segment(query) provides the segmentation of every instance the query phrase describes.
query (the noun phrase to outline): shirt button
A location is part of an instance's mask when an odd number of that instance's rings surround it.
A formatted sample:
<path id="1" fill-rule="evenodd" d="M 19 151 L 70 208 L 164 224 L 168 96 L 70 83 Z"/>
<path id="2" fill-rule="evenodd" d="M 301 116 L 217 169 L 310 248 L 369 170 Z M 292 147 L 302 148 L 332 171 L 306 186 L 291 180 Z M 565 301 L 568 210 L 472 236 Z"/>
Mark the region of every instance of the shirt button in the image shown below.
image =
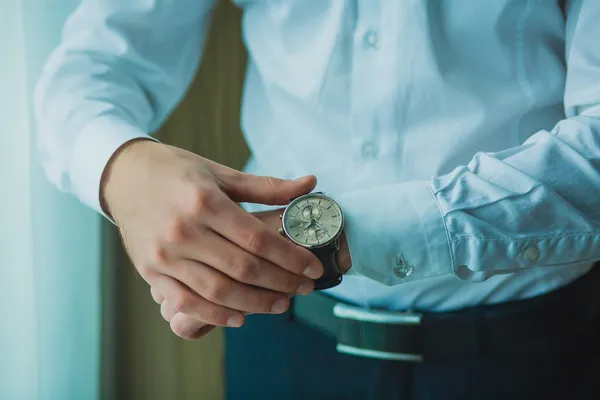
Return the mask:
<path id="1" fill-rule="evenodd" d="M 378 153 L 377 149 L 374 143 L 370 142 L 367 142 L 363 144 L 361 152 L 362 152 L 362 155 L 365 160 L 369 160 L 373 159 L 377 157 Z"/>
<path id="2" fill-rule="evenodd" d="M 531 246 L 527 248 L 526 249 L 524 253 L 524 258 L 529 261 L 534 262 L 538 260 L 540 253 L 539 249 L 537 247 Z"/>
<path id="3" fill-rule="evenodd" d="M 370 30 L 365 34 L 364 39 L 366 45 L 372 48 L 377 49 L 380 47 L 380 37 L 377 31 L 371 30 Z"/>
<path id="4" fill-rule="evenodd" d="M 397 264 L 393 270 L 395 275 L 399 278 L 403 279 L 408 277 L 411 275 L 413 271 L 413 267 L 401 257 L 400 257 Z"/>

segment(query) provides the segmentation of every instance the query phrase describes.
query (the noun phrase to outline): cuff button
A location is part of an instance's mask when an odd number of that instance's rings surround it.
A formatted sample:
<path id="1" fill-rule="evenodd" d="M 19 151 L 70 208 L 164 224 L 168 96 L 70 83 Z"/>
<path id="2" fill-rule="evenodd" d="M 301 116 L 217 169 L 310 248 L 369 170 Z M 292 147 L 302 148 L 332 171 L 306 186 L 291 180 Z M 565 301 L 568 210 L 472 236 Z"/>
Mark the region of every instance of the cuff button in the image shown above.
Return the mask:
<path id="1" fill-rule="evenodd" d="M 527 247 L 523 255 L 526 260 L 531 262 L 535 262 L 539 259 L 540 253 L 539 249 L 537 247 L 531 246 Z"/>
<path id="2" fill-rule="evenodd" d="M 395 275 L 399 278 L 403 279 L 408 277 L 412 274 L 413 270 L 413 267 L 401 256 L 399 256 L 397 263 L 393 270 Z"/>

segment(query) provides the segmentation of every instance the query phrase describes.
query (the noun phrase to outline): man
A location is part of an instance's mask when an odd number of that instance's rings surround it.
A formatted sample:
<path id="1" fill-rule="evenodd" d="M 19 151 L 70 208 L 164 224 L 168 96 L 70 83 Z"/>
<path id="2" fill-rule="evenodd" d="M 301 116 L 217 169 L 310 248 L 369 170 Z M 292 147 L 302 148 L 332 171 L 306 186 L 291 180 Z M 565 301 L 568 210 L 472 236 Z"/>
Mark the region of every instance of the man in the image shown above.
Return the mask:
<path id="1" fill-rule="evenodd" d="M 49 59 L 36 93 L 43 161 L 49 176 L 62 190 L 69 191 L 117 223 L 131 258 L 175 334 L 190 339 L 201 337 L 215 326 L 245 327 L 227 330 L 227 391 L 229 398 L 434 398 L 595 398 L 599 353 L 592 337 L 597 334 L 599 273 L 591 267 L 600 257 L 600 24 L 600 3 L 593 0 L 535 1 L 250 0 L 237 2 L 244 10 L 244 40 L 250 52 L 241 125 L 253 154 L 243 174 L 186 151 L 148 140 L 187 89 L 198 65 L 215 1 L 205 0 L 84 0 L 66 24 L 63 42 Z M 322 190 L 342 208 L 346 223 L 335 258 L 345 275 L 342 285 L 305 297 L 328 266 L 308 248 L 279 233 L 281 209 L 298 196 Z M 310 210 L 303 230 L 318 237 L 317 219 Z"/>

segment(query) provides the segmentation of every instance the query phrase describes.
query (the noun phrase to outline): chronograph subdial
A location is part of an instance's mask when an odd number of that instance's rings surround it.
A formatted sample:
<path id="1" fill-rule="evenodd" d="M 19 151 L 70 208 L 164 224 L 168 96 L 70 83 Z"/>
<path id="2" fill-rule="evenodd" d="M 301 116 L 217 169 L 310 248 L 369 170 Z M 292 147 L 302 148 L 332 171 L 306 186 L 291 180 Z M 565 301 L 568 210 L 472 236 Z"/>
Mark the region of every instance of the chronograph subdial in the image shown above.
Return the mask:
<path id="1" fill-rule="evenodd" d="M 326 239 L 325 235 L 328 235 L 328 231 L 322 227 L 313 224 L 306 228 L 305 227 L 306 235 L 311 239 L 313 239 L 318 241 L 321 240 Z"/>
<path id="2" fill-rule="evenodd" d="M 318 205 L 314 204 L 308 204 L 302 211 L 302 217 L 307 221 L 317 220 L 321 217 L 322 213 L 322 212 Z"/>

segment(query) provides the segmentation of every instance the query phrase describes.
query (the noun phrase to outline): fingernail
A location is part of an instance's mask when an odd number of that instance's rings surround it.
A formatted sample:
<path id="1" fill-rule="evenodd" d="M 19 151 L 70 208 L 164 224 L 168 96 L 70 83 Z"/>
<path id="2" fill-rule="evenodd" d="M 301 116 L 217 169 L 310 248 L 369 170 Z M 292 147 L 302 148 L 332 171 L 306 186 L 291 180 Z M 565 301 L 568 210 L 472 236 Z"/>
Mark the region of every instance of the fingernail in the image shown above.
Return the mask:
<path id="1" fill-rule="evenodd" d="M 272 307 L 271 311 L 274 313 L 282 313 L 286 311 L 288 306 L 288 300 L 284 299 L 280 299 L 275 302 Z"/>
<path id="2" fill-rule="evenodd" d="M 318 266 L 314 265 L 309 265 L 303 272 L 304 275 L 312 279 L 318 279 L 321 275 L 322 274 L 321 270 Z"/>
<path id="3" fill-rule="evenodd" d="M 302 283 L 301 284 L 298 289 L 297 293 L 302 294 L 308 294 L 313 291 L 314 287 L 314 282 L 310 281 L 306 281 Z"/>
<path id="4" fill-rule="evenodd" d="M 240 315 L 234 315 L 230 317 L 229 317 L 227 321 L 227 325 L 231 327 L 241 327 L 243 324 L 243 317 Z"/>

